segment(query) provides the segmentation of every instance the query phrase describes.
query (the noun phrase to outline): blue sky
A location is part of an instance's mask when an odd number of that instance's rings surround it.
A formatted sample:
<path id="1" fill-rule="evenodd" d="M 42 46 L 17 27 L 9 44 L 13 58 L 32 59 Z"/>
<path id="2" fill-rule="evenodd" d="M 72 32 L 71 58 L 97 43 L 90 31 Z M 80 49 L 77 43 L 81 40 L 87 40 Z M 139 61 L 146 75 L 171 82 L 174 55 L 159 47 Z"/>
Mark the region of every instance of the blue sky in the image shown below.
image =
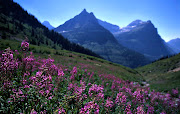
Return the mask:
<path id="1" fill-rule="evenodd" d="M 78 14 L 85 8 L 88 12 L 93 12 L 96 17 L 100 19 L 117 25 L 121 27 L 127 26 L 129 23 L 137 19 L 143 20 L 144 21 L 151 20 L 152 22 L 158 30 L 159 33 L 162 38 L 166 41 L 176 38 L 180 37 L 180 0 L 13 0 L 18 3 L 26 10 L 33 15 L 38 18 L 38 20 L 42 22 L 46 20 L 50 22 L 54 27 L 56 27 L 62 24 L 66 21 Z"/>

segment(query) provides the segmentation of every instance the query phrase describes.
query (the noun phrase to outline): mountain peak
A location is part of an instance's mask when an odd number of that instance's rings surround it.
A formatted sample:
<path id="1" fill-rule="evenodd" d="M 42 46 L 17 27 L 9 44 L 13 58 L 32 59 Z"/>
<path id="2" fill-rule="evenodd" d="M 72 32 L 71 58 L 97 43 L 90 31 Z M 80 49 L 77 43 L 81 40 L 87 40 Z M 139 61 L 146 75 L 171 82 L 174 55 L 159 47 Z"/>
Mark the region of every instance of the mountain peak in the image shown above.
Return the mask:
<path id="1" fill-rule="evenodd" d="M 147 23 L 152 23 L 151 20 L 148 20 Z"/>
<path id="2" fill-rule="evenodd" d="M 60 33 L 64 32 L 62 31 L 67 31 L 80 28 L 84 28 L 86 26 L 88 29 L 88 26 L 93 26 L 95 27 L 98 23 L 97 19 L 96 18 L 92 12 L 90 13 L 87 12 L 86 9 L 82 9 L 84 10 L 79 14 L 77 15 L 73 18 L 67 21 L 62 25 L 61 25 L 54 29 L 56 31 Z"/>
<path id="3" fill-rule="evenodd" d="M 93 12 L 89 12 L 91 13 L 89 14 L 94 16 Z"/>
<path id="4" fill-rule="evenodd" d="M 54 28 L 48 21 L 44 21 L 42 24 L 48 28 L 50 30 L 54 29 Z"/>
<path id="5" fill-rule="evenodd" d="M 129 24 L 128 26 L 136 26 L 140 24 L 144 23 L 144 21 L 138 19 L 134 21 Z"/>
<path id="6" fill-rule="evenodd" d="M 84 10 L 79 14 L 88 14 L 87 10 L 86 9 L 82 9 Z"/>
<path id="7" fill-rule="evenodd" d="M 86 11 L 88 10 L 84 9 L 83 10 L 79 15 L 88 15 L 88 14 L 94 17 L 95 17 L 93 13 L 94 12 L 90 12 L 90 13 Z"/>
<path id="8" fill-rule="evenodd" d="M 51 24 L 47 21 L 45 21 L 41 24 Z"/>
<path id="9" fill-rule="evenodd" d="M 85 8 L 84 8 L 82 12 L 87 12 Z"/>

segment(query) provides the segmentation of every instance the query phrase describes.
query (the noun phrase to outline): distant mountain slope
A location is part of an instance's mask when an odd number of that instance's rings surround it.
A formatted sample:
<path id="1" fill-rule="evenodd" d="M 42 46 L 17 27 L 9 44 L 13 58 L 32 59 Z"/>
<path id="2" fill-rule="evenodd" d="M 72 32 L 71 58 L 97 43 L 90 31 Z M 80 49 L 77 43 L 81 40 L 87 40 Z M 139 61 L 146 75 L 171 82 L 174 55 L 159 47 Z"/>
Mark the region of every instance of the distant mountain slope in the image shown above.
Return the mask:
<path id="1" fill-rule="evenodd" d="M 134 68 L 135 67 L 143 65 L 148 63 L 148 60 L 142 55 L 134 51 L 128 49 L 120 45 L 111 33 L 99 24 L 97 19 L 96 18 L 93 13 L 89 13 L 84 9 L 80 14 L 71 19 L 67 21 L 62 25 L 61 25 L 54 29 L 56 31 L 60 33 L 71 41 L 79 44 L 89 49 L 103 57 L 107 60 L 126 66 Z"/>
<path id="2" fill-rule="evenodd" d="M 173 39 L 168 42 L 167 42 L 172 49 L 175 49 L 173 50 L 177 53 L 180 53 L 180 38 L 175 38 L 177 39 Z"/>
<path id="3" fill-rule="evenodd" d="M 82 53 L 98 57 L 100 57 L 100 56 L 85 48 L 74 43 L 72 43 L 66 39 L 61 35 L 56 32 L 48 30 L 48 28 L 47 28 L 43 25 L 32 15 L 28 14 L 28 12 L 23 9 L 20 5 L 14 2 L 12 1 L 14 0 L 0 0 L 0 37 L 4 39 L 9 39 L 7 38 L 18 40 L 22 40 L 26 37 L 28 37 L 30 43 L 32 44 L 39 45 L 43 45 L 51 47 L 55 49 L 64 49 L 68 50 Z"/>
<path id="4" fill-rule="evenodd" d="M 113 34 L 114 33 L 119 32 L 120 28 L 119 26 L 109 23 L 105 21 L 103 21 L 99 19 L 98 18 L 98 23 L 102 26 L 108 30 Z"/>
<path id="5" fill-rule="evenodd" d="M 142 67 L 135 69 L 138 71 L 143 75 L 146 80 L 150 85 L 153 89 L 163 91 L 171 91 L 171 89 L 176 88 L 180 89 L 180 54 L 179 54 L 172 57 L 166 59 L 160 60 Z"/>
<path id="6" fill-rule="evenodd" d="M 48 28 L 50 30 L 54 29 L 54 28 L 48 21 L 44 21 L 42 24 Z"/>
<path id="7" fill-rule="evenodd" d="M 172 50 L 160 36 L 157 31 L 157 28 L 155 28 L 151 21 L 149 21 L 145 22 L 140 20 L 136 20 L 131 23 L 126 27 L 122 28 L 118 33 L 114 34 L 114 35 L 119 42 L 119 43 L 128 48 L 138 52 L 145 55 L 147 57 L 152 60 L 155 60 L 164 56 L 174 54 L 173 50 Z"/>

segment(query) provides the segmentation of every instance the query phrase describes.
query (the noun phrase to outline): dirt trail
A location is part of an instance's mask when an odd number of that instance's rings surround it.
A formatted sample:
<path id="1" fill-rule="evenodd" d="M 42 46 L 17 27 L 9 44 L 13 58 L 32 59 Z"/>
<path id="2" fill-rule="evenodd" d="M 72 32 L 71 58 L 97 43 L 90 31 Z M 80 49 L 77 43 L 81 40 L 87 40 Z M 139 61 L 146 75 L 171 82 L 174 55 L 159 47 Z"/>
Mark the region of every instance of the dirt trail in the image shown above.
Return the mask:
<path id="1" fill-rule="evenodd" d="M 180 71 L 180 67 L 173 70 L 175 72 Z"/>
<path id="2" fill-rule="evenodd" d="M 175 72 L 180 71 L 180 67 L 174 69 L 169 71 L 167 72 Z"/>

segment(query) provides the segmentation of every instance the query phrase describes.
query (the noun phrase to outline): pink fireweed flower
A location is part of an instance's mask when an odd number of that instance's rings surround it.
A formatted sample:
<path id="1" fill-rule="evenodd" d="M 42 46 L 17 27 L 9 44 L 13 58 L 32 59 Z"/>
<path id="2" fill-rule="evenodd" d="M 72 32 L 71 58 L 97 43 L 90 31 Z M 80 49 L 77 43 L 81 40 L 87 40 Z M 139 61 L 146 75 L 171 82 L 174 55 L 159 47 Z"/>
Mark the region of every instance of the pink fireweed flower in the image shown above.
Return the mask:
<path id="1" fill-rule="evenodd" d="M 25 66 L 25 68 L 28 72 L 28 70 L 32 70 L 32 69 L 34 65 L 35 60 L 34 56 L 31 55 L 25 58 L 23 58 L 23 63 Z"/>
<path id="2" fill-rule="evenodd" d="M 88 93 L 90 97 L 91 95 L 92 97 L 93 93 L 95 94 L 104 92 L 103 91 L 103 87 L 99 86 L 95 84 L 93 84 L 89 89 Z"/>
<path id="3" fill-rule="evenodd" d="M 59 69 L 58 72 L 58 76 L 61 76 L 59 77 L 64 76 L 64 73 L 62 69 Z"/>
<path id="4" fill-rule="evenodd" d="M 31 80 L 34 84 L 36 80 L 37 80 L 35 76 L 33 76 L 28 79 Z"/>
<path id="5" fill-rule="evenodd" d="M 23 92 L 21 90 L 20 88 L 18 94 L 23 94 Z"/>
<path id="6" fill-rule="evenodd" d="M 153 114 L 154 112 L 154 107 L 150 106 L 149 105 L 147 113 L 149 114 Z"/>
<path id="7" fill-rule="evenodd" d="M 75 76 L 73 75 L 77 74 L 77 68 L 75 67 L 74 66 L 72 72 L 71 70 L 71 75 L 70 79 L 73 80 L 75 79 Z"/>
<path id="8" fill-rule="evenodd" d="M 27 41 L 23 41 L 21 44 L 21 47 L 23 51 L 27 51 L 29 48 L 29 43 Z"/>
<path id="9" fill-rule="evenodd" d="M 52 77 L 53 76 L 49 75 L 49 80 L 52 81 Z"/>
<path id="10" fill-rule="evenodd" d="M 175 95 L 179 94 L 178 93 L 178 88 L 174 89 L 172 89 L 172 93 Z"/>
<path id="11" fill-rule="evenodd" d="M 90 80 L 94 74 L 94 72 L 92 72 L 90 76 Z"/>
<path id="12" fill-rule="evenodd" d="M 44 95 L 44 92 L 45 91 L 41 90 L 38 92 L 42 95 Z"/>
<path id="13" fill-rule="evenodd" d="M 25 85 L 24 88 L 30 88 L 29 85 Z"/>
<path id="14" fill-rule="evenodd" d="M 42 73 L 43 72 L 40 71 L 36 72 L 36 77 L 41 77 Z"/>
<path id="15" fill-rule="evenodd" d="M 22 82 L 24 85 L 26 84 L 27 80 L 23 79 Z"/>
<path id="16" fill-rule="evenodd" d="M 74 75 L 71 75 L 70 80 L 74 80 L 75 79 Z"/>
<path id="17" fill-rule="evenodd" d="M 89 83 L 88 82 L 88 86 L 91 86 L 93 84 Z"/>
<path id="18" fill-rule="evenodd" d="M 19 54 L 18 50 L 15 50 L 16 55 L 20 55 Z"/>
<path id="19" fill-rule="evenodd" d="M 105 107 L 110 108 L 114 107 L 113 106 L 113 100 L 112 102 L 110 98 L 107 98 L 106 102 Z"/>
<path id="20" fill-rule="evenodd" d="M 47 99 L 51 100 L 52 98 L 52 96 L 51 96 Z"/>
<path id="21" fill-rule="evenodd" d="M 48 112 L 45 110 L 43 111 L 41 111 L 40 114 L 46 114 Z M 42 108 L 42 105 L 41 106 Z"/>
<path id="22" fill-rule="evenodd" d="M 90 114 L 91 111 L 94 110 L 94 114 L 99 114 L 99 105 L 98 104 L 91 101 L 87 103 L 84 107 L 85 108 L 81 108 L 80 114 Z"/>
<path id="23" fill-rule="evenodd" d="M 125 109 L 125 112 L 128 114 L 132 114 L 131 110 L 131 106 L 132 105 L 128 104 Z"/>
<path id="24" fill-rule="evenodd" d="M 138 106 L 137 108 L 137 112 L 135 113 L 140 114 L 145 114 L 143 107 L 144 106 Z"/>
<path id="25" fill-rule="evenodd" d="M 144 97 L 141 90 L 137 89 L 139 90 L 137 90 L 131 95 L 135 98 L 136 102 L 137 102 L 137 101 L 141 103 L 143 103 L 143 99 L 144 101 L 143 97 Z"/>
<path id="26" fill-rule="evenodd" d="M 23 77 L 26 77 L 30 75 L 30 72 L 26 71 L 28 72 L 24 73 Z"/>
<path id="27" fill-rule="evenodd" d="M 0 69 L 5 73 L 11 73 L 16 69 L 18 68 L 18 64 L 17 59 L 16 61 L 13 57 L 13 52 L 9 49 L 11 48 L 9 48 L 5 50 L 5 53 L 4 51 L 0 60 L 1 64 Z"/>
<path id="28" fill-rule="evenodd" d="M 51 92 L 48 90 L 44 91 L 48 94 Z"/>
<path id="29" fill-rule="evenodd" d="M 112 82 L 111 90 L 114 90 L 115 88 L 115 82 Z"/>
<path id="30" fill-rule="evenodd" d="M 117 104 L 121 104 L 119 105 L 126 103 L 126 98 L 128 97 L 121 92 L 119 92 L 116 97 L 115 102 Z"/>
<path id="31" fill-rule="evenodd" d="M 75 87 L 74 86 L 72 83 L 69 83 L 68 88 L 68 90 L 70 90 Z"/>
<path id="32" fill-rule="evenodd" d="M 37 113 L 33 108 L 30 114 L 37 114 Z"/>
<path id="33" fill-rule="evenodd" d="M 71 74 L 77 74 L 77 67 L 73 67 L 73 71 L 72 69 Z"/>
<path id="34" fill-rule="evenodd" d="M 58 114 L 65 114 L 67 112 L 63 109 L 65 108 L 59 108 L 58 110 Z"/>
<path id="35" fill-rule="evenodd" d="M 98 93 L 96 97 L 99 99 L 97 100 L 104 99 L 104 93 Z"/>

